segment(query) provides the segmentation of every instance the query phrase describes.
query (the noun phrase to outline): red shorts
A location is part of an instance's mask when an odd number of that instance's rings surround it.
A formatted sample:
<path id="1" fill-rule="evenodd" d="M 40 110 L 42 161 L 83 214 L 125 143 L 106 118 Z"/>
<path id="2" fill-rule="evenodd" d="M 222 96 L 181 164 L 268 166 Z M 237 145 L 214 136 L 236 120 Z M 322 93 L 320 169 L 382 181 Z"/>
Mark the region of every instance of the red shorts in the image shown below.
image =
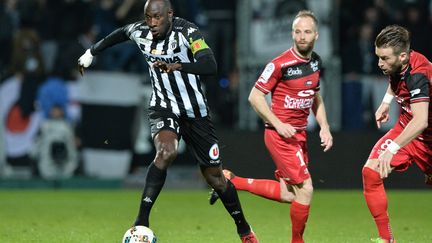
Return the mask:
<path id="1" fill-rule="evenodd" d="M 297 132 L 293 137 L 287 139 L 282 137 L 273 129 L 266 128 L 264 135 L 265 144 L 276 166 L 275 176 L 279 181 L 279 178 L 284 179 L 287 184 L 299 184 L 311 177 L 310 176 L 307 166 L 309 161 L 308 157 L 306 141 L 306 131 Z"/>
<path id="2" fill-rule="evenodd" d="M 408 144 L 399 150 L 393 157 L 391 164 L 391 166 L 395 167 L 395 171 L 403 171 L 407 170 L 410 165 L 415 162 L 422 171 L 426 174 L 432 174 L 432 144 L 423 142 L 417 139 L 414 139 Z M 398 123 L 394 128 L 389 131 L 376 143 L 371 152 L 368 159 L 377 159 L 382 151 L 384 151 L 394 138 L 396 138 L 403 130 L 403 129 Z"/>

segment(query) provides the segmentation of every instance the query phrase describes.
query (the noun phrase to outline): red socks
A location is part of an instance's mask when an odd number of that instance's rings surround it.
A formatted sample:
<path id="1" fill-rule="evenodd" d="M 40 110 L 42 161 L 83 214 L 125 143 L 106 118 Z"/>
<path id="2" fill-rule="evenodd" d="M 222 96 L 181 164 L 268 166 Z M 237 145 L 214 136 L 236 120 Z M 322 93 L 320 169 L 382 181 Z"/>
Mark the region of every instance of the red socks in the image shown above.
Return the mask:
<path id="1" fill-rule="evenodd" d="M 254 194 L 268 199 L 276 201 L 281 202 L 280 189 L 280 183 L 274 180 L 258 179 L 245 178 L 237 176 L 229 180 L 235 185 L 237 190 L 241 190 L 250 192 Z M 310 206 L 301 204 L 293 201 L 290 209 L 290 213 L 292 225 L 292 238 L 291 243 L 303 243 L 303 235 L 305 227 L 309 214 L 309 210 Z"/>
<path id="2" fill-rule="evenodd" d="M 248 191 L 256 195 L 272 200 L 276 201 L 281 202 L 280 189 L 280 183 L 274 180 L 258 179 L 243 178 L 238 176 L 236 176 L 230 180 L 236 186 L 234 187 L 238 190 Z"/>
<path id="3" fill-rule="evenodd" d="M 291 243 L 304 243 L 303 239 L 303 235 L 307 220 L 309 215 L 309 211 L 310 205 L 304 205 L 299 203 L 295 201 L 293 201 L 290 209 L 290 213 L 292 226 L 292 236 Z"/>
<path id="4" fill-rule="evenodd" d="M 381 238 L 389 241 L 393 238 L 389 221 L 388 212 L 387 214 L 388 203 L 385 190 L 384 188 L 383 181 L 380 177 L 379 173 L 368 167 L 364 167 L 362 171 L 363 177 L 363 181 L 364 195 L 369 209 L 375 221 Z"/>

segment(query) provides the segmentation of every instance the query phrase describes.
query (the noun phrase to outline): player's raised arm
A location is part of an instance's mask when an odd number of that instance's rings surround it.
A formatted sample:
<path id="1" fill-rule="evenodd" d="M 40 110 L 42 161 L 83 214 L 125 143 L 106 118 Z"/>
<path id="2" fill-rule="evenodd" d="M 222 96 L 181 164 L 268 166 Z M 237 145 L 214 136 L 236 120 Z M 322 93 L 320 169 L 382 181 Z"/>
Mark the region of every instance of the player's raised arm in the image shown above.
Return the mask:
<path id="1" fill-rule="evenodd" d="M 78 66 L 81 74 L 82 76 L 84 72 L 84 68 L 88 68 L 91 64 L 94 56 L 95 56 L 107 48 L 119 43 L 129 40 L 129 39 L 126 33 L 126 27 L 122 27 L 117 29 L 88 49 L 86 51 L 78 60 Z"/>

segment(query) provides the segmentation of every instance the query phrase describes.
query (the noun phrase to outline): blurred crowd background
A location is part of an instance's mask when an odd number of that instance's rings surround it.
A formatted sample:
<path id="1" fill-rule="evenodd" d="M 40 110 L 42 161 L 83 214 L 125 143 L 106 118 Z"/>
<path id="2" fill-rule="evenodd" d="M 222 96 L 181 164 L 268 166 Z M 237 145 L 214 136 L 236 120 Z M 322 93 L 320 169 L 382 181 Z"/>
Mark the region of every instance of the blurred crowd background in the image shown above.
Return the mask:
<path id="1" fill-rule="evenodd" d="M 82 165 L 86 160 L 128 160 L 126 173 L 132 173 L 134 164 L 151 161 L 152 152 L 143 104 L 148 97 L 149 83 L 147 66 L 138 48 L 131 43 L 123 43 L 107 50 L 98 57 L 88 71 L 88 78 L 80 76 L 77 69 L 77 59 L 90 46 L 117 28 L 129 23 L 143 19 L 144 0 L 1 0 L 0 8 L 0 176 L 22 175 L 40 176 L 47 178 L 68 177 L 78 173 L 88 173 L 92 170 Z M 290 38 L 291 22 L 297 11 L 308 8 L 314 11 L 320 22 L 320 38 L 315 51 L 323 57 L 325 70 L 322 87 L 333 131 L 340 132 L 375 130 L 373 114 L 381 101 L 387 85 L 387 80 L 378 69 L 374 49 L 374 37 L 387 24 L 399 24 L 408 28 L 412 34 L 412 49 L 419 51 L 432 61 L 432 0 L 426 0 L 246 0 L 172 0 L 175 15 L 190 20 L 198 25 L 216 56 L 219 69 L 216 81 L 204 84 L 214 120 L 219 128 L 234 131 L 242 130 L 259 131 L 263 126 L 249 106 L 246 98 L 253 84 L 265 65 L 271 58 L 289 48 L 292 43 Z M 138 94 L 131 94 L 127 89 L 123 95 L 113 92 L 128 82 L 132 82 L 131 91 L 140 86 Z M 383 130 L 390 129 L 399 111 L 394 107 L 392 114 L 393 119 Z M 117 79 L 106 83 L 113 83 L 112 94 L 103 84 L 113 77 Z M 120 96 L 138 96 L 133 100 L 123 100 Z M 114 151 L 131 150 L 123 157 Z M 104 157 L 97 156 L 97 149 L 104 149 Z M 31 168 L 29 172 L 20 172 L 16 168 Z M 312 117 L 310 131 L 316 129 Z M 108 94 L 98 100 L 99 92 Z M 107 149 L 113 153 L 107 158 Z M 94 148 L 86 152 L 84 148 Z"/>

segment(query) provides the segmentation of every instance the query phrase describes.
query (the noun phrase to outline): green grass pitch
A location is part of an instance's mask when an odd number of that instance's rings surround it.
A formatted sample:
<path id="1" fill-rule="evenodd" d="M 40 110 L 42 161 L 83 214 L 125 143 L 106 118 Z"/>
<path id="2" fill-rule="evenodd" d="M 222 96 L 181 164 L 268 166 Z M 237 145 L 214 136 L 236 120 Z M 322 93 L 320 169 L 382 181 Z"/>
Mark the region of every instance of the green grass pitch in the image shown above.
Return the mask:
<path id="1" fill-rule="evenodd" d="M 47 242 L 78 243 L 120 242 L 124 232 L 132 223 L 137 212 L 141 191 L 137 190 L 0 190 L 0 242 Z M 151 227 L 158 237 L 159 243 L 190 242 L 230 243 L 239 242 L 233 222 L 219 201 L 213 206 L 208 205 L 206 191 L 177 191 L 163 190 L 153 209 L 151 217 Z M 346 191 L 336 191 L 318 190 L 315 194 L 305 235 L 305 241 L 309 243 L 364 243 L 377 236 L 374 223 L 369 213 L 360 190 Z M 432 229 L 432 194 L 428 191 L 388 191 L 389 211 L 394 233 L 398 242 L 405 243 L 417 243 L 432 242 L 431 227 Z M 289 205 L 274 202 L 240 191 L 241 201 L 248 220 L 262 243 L 276 243 L 289 242 L 290 234 Z"/>

